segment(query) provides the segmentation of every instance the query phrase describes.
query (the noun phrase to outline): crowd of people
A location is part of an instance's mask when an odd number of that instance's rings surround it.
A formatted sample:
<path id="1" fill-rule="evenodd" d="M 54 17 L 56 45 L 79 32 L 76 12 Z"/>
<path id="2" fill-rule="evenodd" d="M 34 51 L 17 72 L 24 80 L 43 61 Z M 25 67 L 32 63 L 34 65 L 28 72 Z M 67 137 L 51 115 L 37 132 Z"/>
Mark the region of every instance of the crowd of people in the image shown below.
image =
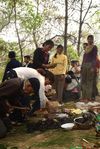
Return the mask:
<path id="1" fill-rule="evenodd" d="M 46 89 L 48 85 L 55 89 L 56 93 L 54 97 L 59 103 L 66 102 L 71 99 L 75 101 L 80 100 L 84 102 L 93 101 L 98 93 L 97 84 L 97 78 L 99 70 L 98 50 L 96 45 L 94 45 L 94 38 L 92 34 L 87 37 L 87 43 L 83 44 L 84 51 L 83 60 L 81 66 L 78 60 L 72 60 L 70 70 L 68 70 L 68 57 L 64 54 L 62 44 L 58 45 L 55 51 L 55 54 L 49 62 L 49 51 L 54 47 L 54 43 L 51 39 L 44 42 L 41 48 L 37 48 L 34 53 L 33 59 L 32 61 L 30 55 L 24 55 L 24 62 L 22 65 L 16 58 L 16 54 L 13 50 L 8 53 L 9 61 L 6 66 L 2 81 L 0 85 L 0 123 L 4 124 L 8 130 L 8 120 L 13 124 L 17 123 L 17 124 L 25 122 L 27 116 L 29 117 L 34 115 L 34 112 L 42 108 L 46 108 L 47 107 L 51 108 L 51 102 L 46 95 Z M 0 134 L 2 136 L 3 133 Z"/>

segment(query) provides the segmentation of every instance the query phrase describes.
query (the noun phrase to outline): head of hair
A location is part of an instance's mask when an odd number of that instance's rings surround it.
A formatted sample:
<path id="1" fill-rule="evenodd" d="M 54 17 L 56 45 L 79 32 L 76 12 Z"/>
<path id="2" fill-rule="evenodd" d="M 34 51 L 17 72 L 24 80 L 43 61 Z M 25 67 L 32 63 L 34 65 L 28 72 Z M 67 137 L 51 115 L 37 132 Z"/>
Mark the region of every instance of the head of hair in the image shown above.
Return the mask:
<path id="1" fill-rule="evenodd" d="M 70 76 L 66 76 L 65 81 L 65 83 L 69 84 L 73 81 L 72 80 Z"/>
<path id="2" fill-rule="evenodd" d="M 10 51 L 8 55 L 9 58 L 15 58 L 16 57 L 16 53 L 14 51 Z"/>
<path id="3" fill-rule="evenodd" d="M 27 80 L 30 82 L 33 89 L 34 93 L 38 95 L 39 94 L 40 84 L 39 80 L 36 78 L 31 78 Z"/>
<path id="4" fill-rule="evenodd" d="M 71 62 L 71 66 L 74 67 L 76 65 L 78 65 L 79 61 L 77 60 L 72 60 Z"/>
<path id="5" fill-rule="evenodd" d="M 61 44 L 57 46 L 57 49 L 60 49 L 58 48 L 63 49 L 63 46 Z M 57 53 L 55 53 L 54 58 L 57 58 Z"/>
<path id="6" fill-rule="evenodd" d="M 46 45 L 52 45 L 50 46 L 54 47 L 54 42 L 51 40 L 47 40 L 43 43 L 43 47 Z"/>
<path id="7" fill-rule="evenodd" d="M 24 58 L 30 59 L 30 55 L 25 55 Z"/>
<path id="8" fill-rule="evenodd" d="M 54 74 L 51 72 L 47 70 L 45 70 L 45 75 L 44 73 L 45 78 L 48 78 L 52 84 L 53 82 L 54 84 Z"/>
<path id="9" fill-rule="evenodd" d="M 75 64 L 77 61 L 78 60 L 71 60 L 71 64 Z"/>
<path id="10" fill-rule="evenodd" d="M 88 46 L 88 45 L 89 44 L 85 42 L 85 43 L 82 44 Z"/>
<path id="11" fill-rule="evenodd" d="M 64 48 L 61 44 L 57 46 L 57 50 L 59 48 L 63 49 Z"/>
<path id="12" fill-rule="evenodd" d="M 75 76 L 73 71 L 68 71 L 67 74 L 73 79 L 75 79 Z"/>
<path id="13" fill-rule="evenodd" d="M 90 39 L 94 39 L 94 36 L 92 35 L 88 35 L 87 39 L 92 38 Z"/>

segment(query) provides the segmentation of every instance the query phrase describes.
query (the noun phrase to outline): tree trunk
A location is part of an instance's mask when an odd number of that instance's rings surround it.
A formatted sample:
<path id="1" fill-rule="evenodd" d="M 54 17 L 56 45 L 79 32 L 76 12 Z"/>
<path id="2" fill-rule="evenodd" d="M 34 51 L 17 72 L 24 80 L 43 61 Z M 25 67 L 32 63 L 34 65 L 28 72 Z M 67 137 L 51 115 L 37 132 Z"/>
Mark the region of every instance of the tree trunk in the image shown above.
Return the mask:
<path id="1" fill-rule="evenodd" d="M 35 33 L 33 31 L 33 40 L 36 47 L 37 49 L 38 47 L 38 43 L 37 42 Z"/>
<path id="2" fill-rule="evenodd" d="M 90 2 L 87 9 L 86 14 L 85 12 L 84 17 L 82 16 L 83 12 L 83 4 L 84 0 L 80 0 L 81 4 L 80 5 L 80 14 L 79 27 L 78 38 L 77 51 L 79 56 L 80 54 L 80 45 L 82 33 L 82 27 L 86 17 L 91 7 L 92 1 L 92 0 Z"/>
<path id="3" fill-rule="evenodd" d="M 19 48 L 20 49 L 21 57 L 21 63 L 23 63 L 23 52 L 21 44 L 21 42 L 18 29 L 17 26 L 17 19 L 16 6 L 16 0 L 14 0 L 14 7 L 15 19 L 15 27 L 17 35 Z"/>
<path id="4" fill-rule="evenodd" d="M 64 38 L 64 54 L 67 54 L 67 45 L 68 37 L 67 39 L 68 26 L 68 0 L 65 0 L 65 25 Z"/>
<path id="5" fill-rule="evenodd" d="M 82 18 L 82 14 L 83 10 L 82 12 L 83 4 L 83 0 L 81 0 L 80 13 L 79 28 L 78 34 L 78 38 L 77 51 L 79 56 L 80 52 L 80 43 L 81 39 L 82 27 L 83 23 Z"/>

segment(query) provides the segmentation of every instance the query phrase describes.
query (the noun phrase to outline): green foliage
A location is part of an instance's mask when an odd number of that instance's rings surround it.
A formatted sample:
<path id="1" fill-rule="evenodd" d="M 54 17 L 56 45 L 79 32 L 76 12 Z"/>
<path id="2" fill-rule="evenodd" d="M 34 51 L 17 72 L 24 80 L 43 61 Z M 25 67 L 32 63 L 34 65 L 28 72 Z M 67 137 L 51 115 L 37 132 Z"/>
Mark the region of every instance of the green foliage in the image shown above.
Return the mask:
<path id="1" fill-rule="evenodd" d="M 0 54 L 2 51 L 6 51 L 7 44 L 1 37 L 0 39 Z"/>
<path id="2" fill-rule="evenodd" d="M 95 18 L 95 22 L 93 23 L 97 24 L 98 23 L 99 24 L 98 27 L 100 30 L 100 10 L 96 12 Z"/>
<path id="3" fill-rule="evenodd" d="M 0 0 L 0 31 L 1 31 L 6 27 L 8 26 L 6 25 L 9 25 L 12 15 L 12 11 L 13 9 L 12 5 L 11 0 Z"/>
<path id="4" fill-rule="evenodd" d="M 35 12 L 33 4 L 30 3 L 29 5 L 29 3 L 25 5 L 25 13 L 24 11 L 22 15 L 20 15 L 21 24 L 24 29 L 29 33 L 34 33 L 32 32 L 37 30 L 35 29 L 37 29 L 41 26 L 43 19 L 42 15 L 39 13 L 37 12 L 36 14 Z"/>
<path id="5" fill-rule="evenodd" d="M 0 144 L 0 149 L 7 149 L 7 146 L 3 144 Z"/>
<path id="6" fill-rule="evenodd" d="M 6 64 L 8 60 L 8 52 L 12 50 L 16 52 L 17 58 L 20 62 L 20 53 L 18 45 L 16 42 L 8 42 L 4 41 L 1 37 L 0 42 L 0 67 L 4 67 Z M 0 73 L 0 80 L 1 78 L 1 71 Z"/>
<path id="7" fill-rule="evenodd" d="M 67 54 L 69 63 L 71 60 L 79 60 L 79 55 L 78 57 L 77 51 L 75 51 L 73 46 L 72 45 L 68 45 L 68 51 Z"/>
<path id="8" fill-rule="evenodd" d="M 0 149 L 18 149 L 18 147 L 8 147 L 8 146 L 4 144 L 0 144 Z"/>

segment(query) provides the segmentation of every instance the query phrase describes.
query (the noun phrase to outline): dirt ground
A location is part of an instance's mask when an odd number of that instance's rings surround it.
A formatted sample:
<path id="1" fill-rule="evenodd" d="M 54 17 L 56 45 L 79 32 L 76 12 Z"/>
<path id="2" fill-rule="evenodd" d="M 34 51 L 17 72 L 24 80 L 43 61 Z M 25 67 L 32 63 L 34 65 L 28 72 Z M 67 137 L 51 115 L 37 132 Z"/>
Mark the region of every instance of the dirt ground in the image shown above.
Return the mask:
<path id="1" fill-rule="evenodd" d="M 61 129 L 62 128 L 50 130 L 44 131 L 35 131 L 32 133 L 27 133 L 26 130 L 26 126 L 24 125 L 20 126 L 14 126 L 14 127 L 11 132 L 8 133 L 6 137 L 0 140 L 0 144 L 5 144 L 9 147 L 10 147 L 9 149 L 12 147 L 18 147 L 18 149 L 70 149 L 71 146 L 80 146 L 84 143 L 86 142 L 82 141 L 84 139 L 88 141 L 89 141 L 89 145 L 93 145 L 95 143 L 100 142 L 100 138 L 97 139 L 95 135 L 95 128 L 93 128 L 86 130 L 71 130 L 69 131 Z M 74 107 L 73 106 L 73 102 L 71 102 L 66 105 L 70 108 Z M 97 97 L 97 101 L 100 101 L 100 97 Z M 99 147 L 98 149 L 100 149 Z"/>
<path id="2" fill-rule="evenodd" d="M 46 132 L 35 132 L 31 134 L 27 134 L 21 125 L 16 131 L 11 133 L 5 138 L 0 140 L 0 143 L 5 144 L 9 145 L 7 146 L 13 146 L 11 147 L 17 146 L 18 148 L 19 149 L 52 149 L 69 149 L 70 146 L 73 145 L 71 146 L 77 145 L 81 145 L 83 143 L 82 139 L 84 139 L 88 140 L 91 144 L 96 142 L 97 141 L 98 141 L 95 136 L 95 131 L 94 129 L 84 130 L 76 130 L 66 131 L 61 129 L 45 131 Z"/>

